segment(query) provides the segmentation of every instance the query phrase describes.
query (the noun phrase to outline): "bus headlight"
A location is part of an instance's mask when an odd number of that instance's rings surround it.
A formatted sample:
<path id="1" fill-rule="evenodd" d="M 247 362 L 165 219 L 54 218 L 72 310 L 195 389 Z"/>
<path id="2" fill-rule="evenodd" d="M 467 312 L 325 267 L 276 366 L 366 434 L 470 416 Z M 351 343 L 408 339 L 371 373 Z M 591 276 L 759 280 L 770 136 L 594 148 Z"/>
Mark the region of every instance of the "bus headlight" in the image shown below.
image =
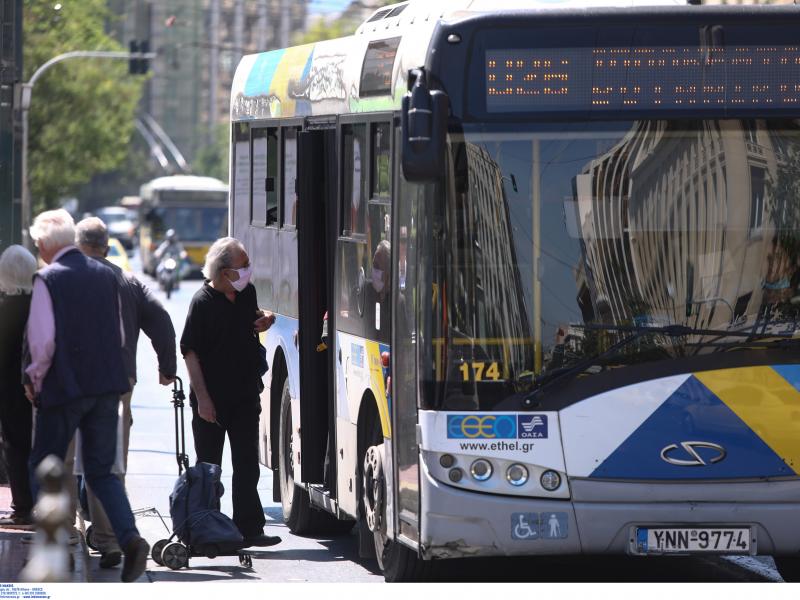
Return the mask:
<path id="1" fill-rule="evenodd" d="M 506 478 L 509 483 L 514 486 L 523 486 L 528 480 L 529 475 L 528 470 L 523 464 L 516 463 L 509 466 L 506 472 Z"/>
<path id="2" fill-rule="evenodd" d="M 447 469 L 451 468 L 455 463 L 455 459 L 452 455 L 448 454 L 444 454 L 440 456 L 439 461 L 440 465 L 444 468 Z"/>
<path id="3" fill-rule="evenodd" d="M 484 459 L 477 459 L 472 464 L 470 470 L 472 477 L 477 481 L 486 481 L 491 477 L 493 470 L 491 463 Z"/>
<path id="4" fill-rule="evenodd" d="M 449 479 L 454 483 L 460 482 L 463 477 L 463 471 L 458 468 L 454 468 L 449 471 L 448 474 Z"/>
<path id="5" fill-rule="evenodd" d="M 540 482 L 543 488 L 548 491 L 554 491 L 560 487 L 561 483 L 561 477 L 556 471 L 548 470 L 541 474 Z"/>

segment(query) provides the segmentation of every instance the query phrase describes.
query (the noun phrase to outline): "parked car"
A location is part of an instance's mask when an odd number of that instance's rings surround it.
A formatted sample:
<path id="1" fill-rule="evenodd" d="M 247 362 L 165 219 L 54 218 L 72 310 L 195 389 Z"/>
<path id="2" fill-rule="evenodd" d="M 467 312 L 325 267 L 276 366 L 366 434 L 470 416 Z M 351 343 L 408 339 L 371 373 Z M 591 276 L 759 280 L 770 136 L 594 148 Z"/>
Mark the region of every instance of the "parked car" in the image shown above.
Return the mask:
<path id="1" fill-rule="evenodd" d="M 110 237 L 117 238 L 122 245 L 127 250 L 132 250 L 135 242 L 136 219 L 135 212 L 128 208 L 117 206 L 110 206 L 96 209 L 93 214 L 103 220 L 108 229 Z"/>
<path id="2" fill-rule="evenodd" d="M 109 238 L 109 251 L 107 257 L 108 261 L 120 267 L 124 272 L 130 272 L 131 270 L 126 252 L 119 240 L 115 238 Z"/>

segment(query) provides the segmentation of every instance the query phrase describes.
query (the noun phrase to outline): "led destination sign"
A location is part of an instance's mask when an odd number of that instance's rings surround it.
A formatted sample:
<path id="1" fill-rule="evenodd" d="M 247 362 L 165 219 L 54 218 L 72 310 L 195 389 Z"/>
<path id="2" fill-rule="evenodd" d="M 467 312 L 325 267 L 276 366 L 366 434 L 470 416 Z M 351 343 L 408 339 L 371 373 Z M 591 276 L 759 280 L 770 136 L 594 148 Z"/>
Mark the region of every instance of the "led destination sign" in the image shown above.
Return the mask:
<path id="1" fill-rule="evenodd" d="M 773 109 L 800 108 L 800 46 L 748 46 L 721 48 L 677 47 L 598 48 L 563 48 L 492 50 L 485 52 L 487 112 L 546 112 L 624 110 Z"/>

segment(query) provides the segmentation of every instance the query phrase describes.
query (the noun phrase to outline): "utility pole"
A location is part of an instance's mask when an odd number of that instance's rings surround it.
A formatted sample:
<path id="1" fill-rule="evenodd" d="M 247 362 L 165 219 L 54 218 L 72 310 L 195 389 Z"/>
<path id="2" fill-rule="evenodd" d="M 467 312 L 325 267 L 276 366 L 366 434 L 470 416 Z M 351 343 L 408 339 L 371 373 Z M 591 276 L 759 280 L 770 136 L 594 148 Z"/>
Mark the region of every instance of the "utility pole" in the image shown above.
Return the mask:
<path id="1" fill-rule="evenodd" d="M 233 34 L 233 42 L 234 49 L 232 54 L 233 64 L 237 66 L 243 54 L 244 40 L 244 4 L 243 0 L 235 0 L 234 9 Z"/>
<path id="2" fill-rule="evenodd" d="M 257 37 L 257 51 L 262 51 L 266 50 L 268 41 L 268 32 L 267 28 L 268 20 L 268 4 L 269 0 L 259 0 L 258 4 Z"/>
<path id="3" fill-rule="evenodd" d="M 19 105 L 21 113 L 22 133 L 21 174 L 21 189 L 22 193 L 21 208 L 22 241 L 25 246 L 32 250 L 32 245 L 29 235 L 29 229 L 32 219 L 32 209 L 29 189 L 28 174 L 28 147 L 29 115 L 32 93 L 36 81 L 51 67 L 61 62 L 72 59 L 83 58 L 129 60 L 135 59 L 142 60 L 148 60 L 156 57 L 156 53 L 138 53 L 106 51 L 74 51 L 58 55 L 41 65 L 33 74 L 28 82 L 16 84 L 15 94 L 19 99 Z"/>
<path id="4" fill-rule="evenodd" d="M 20 242 L 20 223 L 19 132 L 18 98 L 15 93 L 17 84 L 22 78 L 22 0 L 7 1 L 0 3 L 0 251 L 12 244 Z"/>
<path id="5" fill-rule="evenodd" d="M 280 38 L 280 48 L 286 48 L 289 46 L 290 22 L 291 13 L 289 0 L 281 0 Z"/>
<path id="6" fill-rule="evenodd" d="M 220 0 L 210 0 L 210 61 L 209 76 L 208 141 L 213 143 L 217 111 L 217 99 L 219 75 L 219 61 L 220 53 L 219 49 L 220 33 Z"/>

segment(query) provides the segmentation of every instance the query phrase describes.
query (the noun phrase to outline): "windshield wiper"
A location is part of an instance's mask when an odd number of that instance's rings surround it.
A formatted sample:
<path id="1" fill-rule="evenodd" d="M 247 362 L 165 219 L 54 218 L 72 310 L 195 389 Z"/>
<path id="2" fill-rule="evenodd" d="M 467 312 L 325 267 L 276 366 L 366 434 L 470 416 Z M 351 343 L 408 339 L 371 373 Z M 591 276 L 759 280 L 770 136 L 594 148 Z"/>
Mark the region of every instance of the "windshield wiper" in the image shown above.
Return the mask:
<path id="1" fill-rule="evenodd" d="M 621 332 L 631 332 L 629 336 L 617 342 L 599 354 L 588 357 L 578 362 L 573 366 L 555 370 L 541 377 L 534 382 L 535 389 L 523 398 L 523 403 L 526 407 L 531 406 L 538 397 L 557 383 L 572 379 L 600 361 L 614 355 L 624 347 L 646 335 L 663 335 L 669 337 L 681 337 L 691 335 L 726 337 L 740 337 L 749 338 L 748 341 L 777 338 L 784 341 L 797 339 L 793 333 L 771 333 L 755 334 L 751 332 L 710 329 L 700 329 L 678 324 L 663 326 L 636 326 L 591 324 L 580 326 L 581 329 Z"/>

